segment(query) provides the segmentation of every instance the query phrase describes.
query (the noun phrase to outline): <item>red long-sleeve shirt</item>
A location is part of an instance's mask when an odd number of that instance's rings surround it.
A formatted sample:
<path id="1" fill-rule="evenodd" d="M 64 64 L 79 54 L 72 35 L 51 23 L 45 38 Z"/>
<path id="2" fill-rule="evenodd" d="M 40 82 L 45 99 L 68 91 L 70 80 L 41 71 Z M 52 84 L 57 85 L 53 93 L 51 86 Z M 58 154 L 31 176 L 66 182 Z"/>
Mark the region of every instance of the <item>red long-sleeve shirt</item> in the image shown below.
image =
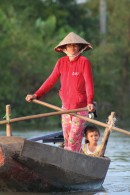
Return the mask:
<path id="1" fill-rule="evenodd" d="M 69 60 L 68 56 L 64 56 L 58 60 L 51 74 L 48 78 L 42 85 L 35 93 L 39 99 L 41 97 L 45 94 L 53 87 L 60 77 L 60 81 L 61 87 L 59 91 L 60 99 L 61 97 L 63 107 L 67 109 L 74 109 L 83 107 L 87 106 L 88 103 L 93 103 L 94 95 L 94 86 L 92 73 L 91 64 L 89 60 L 85 57 L 83 56 L 79 56 L 77 57 L 72 61 Z"/>

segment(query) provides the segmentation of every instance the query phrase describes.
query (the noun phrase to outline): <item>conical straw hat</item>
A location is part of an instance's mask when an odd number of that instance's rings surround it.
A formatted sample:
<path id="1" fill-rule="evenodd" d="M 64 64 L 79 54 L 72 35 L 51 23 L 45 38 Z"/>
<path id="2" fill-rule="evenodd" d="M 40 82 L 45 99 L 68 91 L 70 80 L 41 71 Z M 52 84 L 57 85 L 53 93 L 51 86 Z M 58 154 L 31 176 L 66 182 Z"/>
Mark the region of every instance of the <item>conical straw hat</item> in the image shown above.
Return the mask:
<path id="1" fill-rule="evenodd" d="M 86 51 L 90 49 L 92 49 L 92 45 L 88 42 L 82 38 L 78 35 L 73 32 L 70 32 L 56 47 L 53 49 L 57 52 L 64 52 L 62 50 L 62 46 L 69 44 L 80 44 L 84 45 L 84 49 L 85 47 L 84 51 Z"/>

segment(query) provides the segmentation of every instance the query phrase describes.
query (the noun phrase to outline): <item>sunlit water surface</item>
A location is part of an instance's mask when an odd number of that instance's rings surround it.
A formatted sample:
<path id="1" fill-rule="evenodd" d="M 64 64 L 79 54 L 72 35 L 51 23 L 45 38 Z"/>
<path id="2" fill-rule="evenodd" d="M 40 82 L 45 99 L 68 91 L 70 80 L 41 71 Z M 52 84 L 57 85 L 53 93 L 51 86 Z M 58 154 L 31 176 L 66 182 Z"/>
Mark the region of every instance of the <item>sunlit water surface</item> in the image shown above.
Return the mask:
<path id="1" fill-rule="evenodd" d="M 75 192 L 70 192 L 62 193 L 64 192 L 54 193 L 56 192 L 50 193 L 29 193 L 19 192 L 15 193 L 9 192 L 6 193 L 0 192 L 0 195 L 50 195 L 55 194 L 60 195 L 64 194 L 69 195 L 130 195 L 130 136 L 127 136 L 120 133 L 114 132 L 112 132 L 109 138 L 105 155 L 109 157 L 111 159 L 111 163 L 107 174 L 103 185 L 104 189 L 103 191 L 95 192 L 83 192 L 79 191 Z M 26 138 L 30 138 L 47 134 L 51 133 L 53 132 L 43 131 L 23 131 L 17 132 L 17 131 L 12 134 L 16 136 L 21 136 Z M 1 135 L 5 134 L 1 130 L 0 135 Z"/>

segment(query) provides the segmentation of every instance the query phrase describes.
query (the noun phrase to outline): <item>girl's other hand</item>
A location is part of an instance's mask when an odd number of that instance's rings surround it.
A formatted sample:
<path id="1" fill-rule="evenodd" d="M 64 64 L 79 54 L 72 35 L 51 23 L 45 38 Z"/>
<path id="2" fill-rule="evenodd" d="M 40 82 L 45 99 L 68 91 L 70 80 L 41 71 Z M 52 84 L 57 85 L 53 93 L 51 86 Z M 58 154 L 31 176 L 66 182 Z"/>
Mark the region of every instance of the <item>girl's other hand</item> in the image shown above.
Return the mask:
<path id="1" fill-rule="evenodd" d="M 94 104 L 88 104 L 87 107 L 88 112 L 94 112 L 95 111 L 95 107 Z"/>
<path id="2" fill-rule="evenodd" d="M 34 94 L 28 94 L 25 99 L 27 102 L 31 102 L 32 100 L 37 98 L 38 97 Z"/>

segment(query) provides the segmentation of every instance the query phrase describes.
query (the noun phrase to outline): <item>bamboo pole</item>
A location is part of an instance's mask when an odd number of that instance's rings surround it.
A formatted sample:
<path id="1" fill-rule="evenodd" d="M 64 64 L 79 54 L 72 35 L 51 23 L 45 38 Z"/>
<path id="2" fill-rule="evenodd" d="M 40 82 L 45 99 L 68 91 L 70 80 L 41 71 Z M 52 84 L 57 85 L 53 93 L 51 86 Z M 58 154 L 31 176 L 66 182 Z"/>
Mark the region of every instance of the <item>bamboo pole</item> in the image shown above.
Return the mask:
<path id="1" fill-rule="evenodd" d="M 18 122 L 27 120 L 40 118 L 52 116 L 64 114 L 69 114 L 71 111 L 72 113 L 86 110 L 86 108 L 78 108 L 80 109 L 68 110 L 64 110 L 57 112 L 58 111 L 54 112 L 46 113 L 33 115 L 22 117 L 20 117 L 12 119 L 9 120 L 10 123 Z M 0 121 L 0 125 L 7 124 L 8 124 L 8 120 L 2 120 L 4 121 Z"/>
<path id="2" fill-rule="evenodd" d="M 100 126 L 104 127 L 108 127 L 109 129 L 109 125 L 105 123 L 98 121 L 94 119 L 91 119 L 87 117 L 83 116 L 73 113 L 72 114 L 70 109 L 70 114 L 77 117 L 82 119 L 88 122 L 93 123 Z M 46 107 L 54 109 L 55 110 L 62 111 L 64 110 L 58 107 L 42 101 L 35 99 L 33 100 L 31 101 L 38 104 L 39 104 L 43 106 L 47 106 Z M 114 127 L 113 125 L 112 130 L 122 133 L 123 133 L 130 136 L 130 132 L 120 128 L 116 127 Z"/>
<path id="3" fill-rule="evenodd" d="M 108 123 L 109 127 L 106 127 L 104 133 L 101 143 L 101 148 L 98 156 L 100 156 L 98 157 L 104 156 L 107 144 L 111 130 L 114 124 L 114 120 L 115 114 L 114 112 L 111 112 L 111 114 L 108 118 Z"/>
<path id="4" fill-rule="evenodd" d="M 6 136 L 12 136 L 12 130 L 10 122 L 11 110 L 11 106 L 10 105 L 6 105 L 6 121 L 7 119 L 6 128 Z"/>

